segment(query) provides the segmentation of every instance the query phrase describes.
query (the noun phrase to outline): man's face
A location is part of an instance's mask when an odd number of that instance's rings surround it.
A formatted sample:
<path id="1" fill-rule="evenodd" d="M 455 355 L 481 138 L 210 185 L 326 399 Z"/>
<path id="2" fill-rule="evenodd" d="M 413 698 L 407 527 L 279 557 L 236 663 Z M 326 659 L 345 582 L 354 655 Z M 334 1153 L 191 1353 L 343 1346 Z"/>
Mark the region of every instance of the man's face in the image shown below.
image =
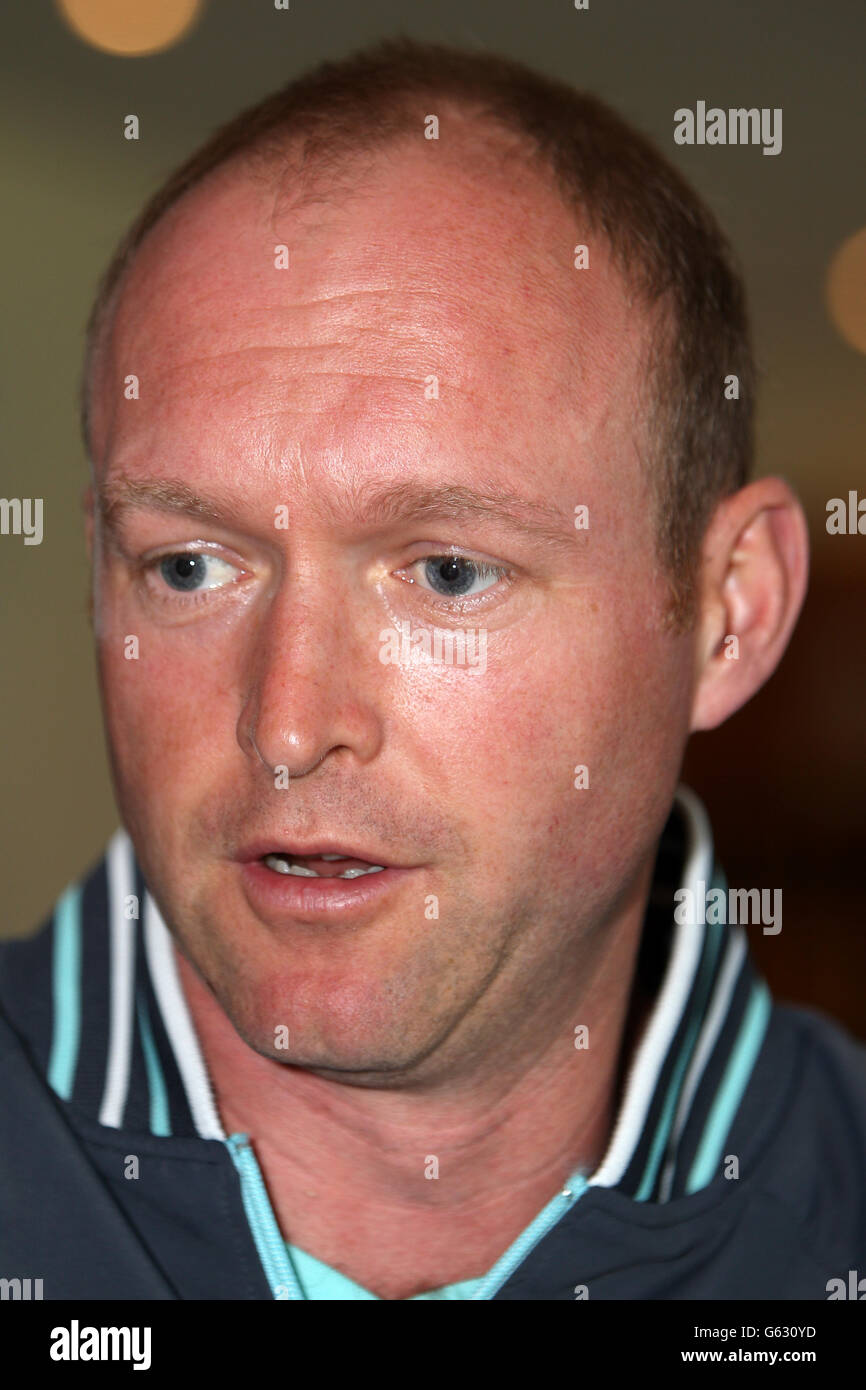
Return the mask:
<path id="1" fill-rule="evenodd" d="M 516 173 L 510 187 L 464 170 L 429 148 L 393 153 L 357 196 L 293 213 L 245 174 L 220 179 L 177 206 L 142 249 L 121 303 L 96 412 L 97 485 L 122 503 L 95 526 L 95 618 L 105 713 L 119 802 L 150 886 L 176 938 L 246 1042 L 265 1055 L 335 1073 L 427 1075 L 524 1032 L 540 1049 L 599 968 L 606 927 L 637 901 L 676 783 L 689 715 L 692 643 L 665 630 L 666 583 L 655 559 L 651 501 L 636 449 L 642 446 L 637 366 L 644 327 L 599 239 L 585 237 L 540 178 Z M 312 879 L 281 874 L 261 861 L 268 850 L 327 845 L 405 870 L 345 880 L 337 898 L 299 901 Z M 181 508 L 181 488 L 213 504 L 212 516 Z M 469 637 L 461 663 L 459 637 L 436 651 L 434 628 Z M 589 240 L 590 269 L 573 268 L 574 245 Z M 139 377 L 139 399 L 124 397 L 129 374 Z M 387 506 L 373 507 L 373 496 L 400 487 Z M 499 492 L 527 505 L 484 501 Z"/>

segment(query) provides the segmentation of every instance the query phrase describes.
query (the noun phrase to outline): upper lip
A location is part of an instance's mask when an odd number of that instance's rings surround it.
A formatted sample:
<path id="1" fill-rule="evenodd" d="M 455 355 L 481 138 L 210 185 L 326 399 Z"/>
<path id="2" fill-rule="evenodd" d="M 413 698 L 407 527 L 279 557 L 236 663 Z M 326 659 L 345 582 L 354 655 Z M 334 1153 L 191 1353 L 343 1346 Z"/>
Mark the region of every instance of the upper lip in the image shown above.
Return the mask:
<path id="1" fill-rule="evenodd" d="M 258 860 L 268 855 L 275 854 L 298 857 L 317 857 L 329 854 L 336 854 L 349 858 L 356 859 L 384 867 L 402 867 L 393 863 L 390 859 L 367 847 L 353 846 L 347 843 L 334 840 L 324 840 L 312 842 L 286 842 L 275 837 L 268 839 L 260 839 L 245 845 L 238 851 L 237 858 L 244 862 Z"/>

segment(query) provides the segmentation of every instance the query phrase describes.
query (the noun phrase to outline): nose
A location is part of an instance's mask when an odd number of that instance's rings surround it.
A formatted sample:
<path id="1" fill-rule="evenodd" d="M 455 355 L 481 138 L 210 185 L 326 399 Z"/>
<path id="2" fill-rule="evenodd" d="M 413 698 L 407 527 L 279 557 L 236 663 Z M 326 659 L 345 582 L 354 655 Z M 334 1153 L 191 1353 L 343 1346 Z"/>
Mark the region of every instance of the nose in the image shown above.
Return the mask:
<path id="1" fill-rule="evenodd" d="M 376 647 L 364 638 L 366 625 L 353 619 L 350 602 L 334 598 L 333 592 L 294 594 L 287 580 L 282 591 L 271 600 L 268 610 L 261 615 L 253 635 L 242 680 L 243 704 L 237 727 L 238 742 L 244 752 L 275 777 L 301 778 L 340 750 L 364 765 L 375 757 L 381 745 L 382 722 L 375 699 L 381 668 Z"/>

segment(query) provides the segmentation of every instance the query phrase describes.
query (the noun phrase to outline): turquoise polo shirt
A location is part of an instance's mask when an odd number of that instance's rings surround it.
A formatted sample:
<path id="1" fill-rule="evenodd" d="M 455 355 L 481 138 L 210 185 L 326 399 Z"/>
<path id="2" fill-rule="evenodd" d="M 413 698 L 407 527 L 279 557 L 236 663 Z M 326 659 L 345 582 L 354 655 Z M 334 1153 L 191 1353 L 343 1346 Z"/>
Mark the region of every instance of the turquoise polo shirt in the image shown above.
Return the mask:
<path id="1" fill-rule="evenodd" d="M 376 1295 L 298 1247 L 287 1244 L 286 1249 L 304 1298 L 308 1300 L 351 1301 L 380 1301 Z M 470 1299 L 484 1280 L 477 1278 L 464 1281 L 414 1295 L 412 1300 Z"/>

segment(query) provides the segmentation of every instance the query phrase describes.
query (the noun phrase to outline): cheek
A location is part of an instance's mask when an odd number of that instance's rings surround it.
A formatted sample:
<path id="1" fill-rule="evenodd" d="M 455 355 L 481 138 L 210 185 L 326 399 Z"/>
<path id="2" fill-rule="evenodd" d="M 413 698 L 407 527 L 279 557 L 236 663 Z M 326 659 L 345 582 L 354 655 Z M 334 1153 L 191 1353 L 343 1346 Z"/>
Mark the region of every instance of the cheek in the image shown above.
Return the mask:
<path id="1" fill-rule="evenodd" d="M 511 866 L 522 875 L 556 851 L 556 835 L 564 846 L 574 838 L 574 822 L 586 809 L 573 785 L 577 762 L 596 768 L 607 759 L 607 745 L 617 737 L 606 712 L 586 622 L 573 614 L 551 613 L 530 625 L 489 634 L 486 669 L 473 671 L 420 665 L 392 673 L 388 696 L 393 722 L 392 736 L 407 770 L 420 769 L 419 786 L 446 812 L 450 807 L 455 821 L 476 851 L 472 871 L 504 885 Z M 583 633 L 580 643 L 569 638 L 572 632 Z"/>
<path id="2" fill-rule="evenodd" d="M 116 772 L 123 785 L 134 787 L 136 797 L 146 795 L 148 788 L 170 789 L 173 795 L 182 795 L 184 787 L 204 783 L 228 746 L 240 752 L 235 741 L 236 710 L 234 698 L 226 682 L 225 652 L 217 641 L 206 641 L 190 628 L 170 633 L 149 628 L 120 618 L 100 633 L 98 656 L 107 728 Z"/>
<path id="3" fill-rule="evenodd" d="M 689 664 L 623 592 L 592 599 L 579 595 L 529 628 L 490 635 L 485 672 L 421 669 L 402 673 L 392 708 L 399 713 L 401 745 L 424 770 L 433 795 L 443 807 L 451 806 L 484 854 L 475 865 L 503 886 L 513 865 L 522 874 L 563 869 L 563 882 L 601 893 L 612 876 L 625 875 L 643 853 L 666 814 L 676 781 L 688 712 L 687 685 L 680 674 Z"/>
<path id="4" fill-rule="evenodd" d="M 628 624 L 609 615 L 617 608 L 581 599 L 560 606 L 530 626 L 489 634 L 486 669 L 473 671 L 417 664 L 394 675 L 388 694 L 398 744 L 402 730 L 413 729 L 413 739 L 445 778 L 453 774 L 462 786 L 484 787 L 490 795 L 517 791 L 535 803 L 570 792 L 578 765 L 586 765 L 591 779 L 610 783 L 610 772 L 642 757 L 651 732 L 670 723 L 674 664 L 636 617 Z"/>

